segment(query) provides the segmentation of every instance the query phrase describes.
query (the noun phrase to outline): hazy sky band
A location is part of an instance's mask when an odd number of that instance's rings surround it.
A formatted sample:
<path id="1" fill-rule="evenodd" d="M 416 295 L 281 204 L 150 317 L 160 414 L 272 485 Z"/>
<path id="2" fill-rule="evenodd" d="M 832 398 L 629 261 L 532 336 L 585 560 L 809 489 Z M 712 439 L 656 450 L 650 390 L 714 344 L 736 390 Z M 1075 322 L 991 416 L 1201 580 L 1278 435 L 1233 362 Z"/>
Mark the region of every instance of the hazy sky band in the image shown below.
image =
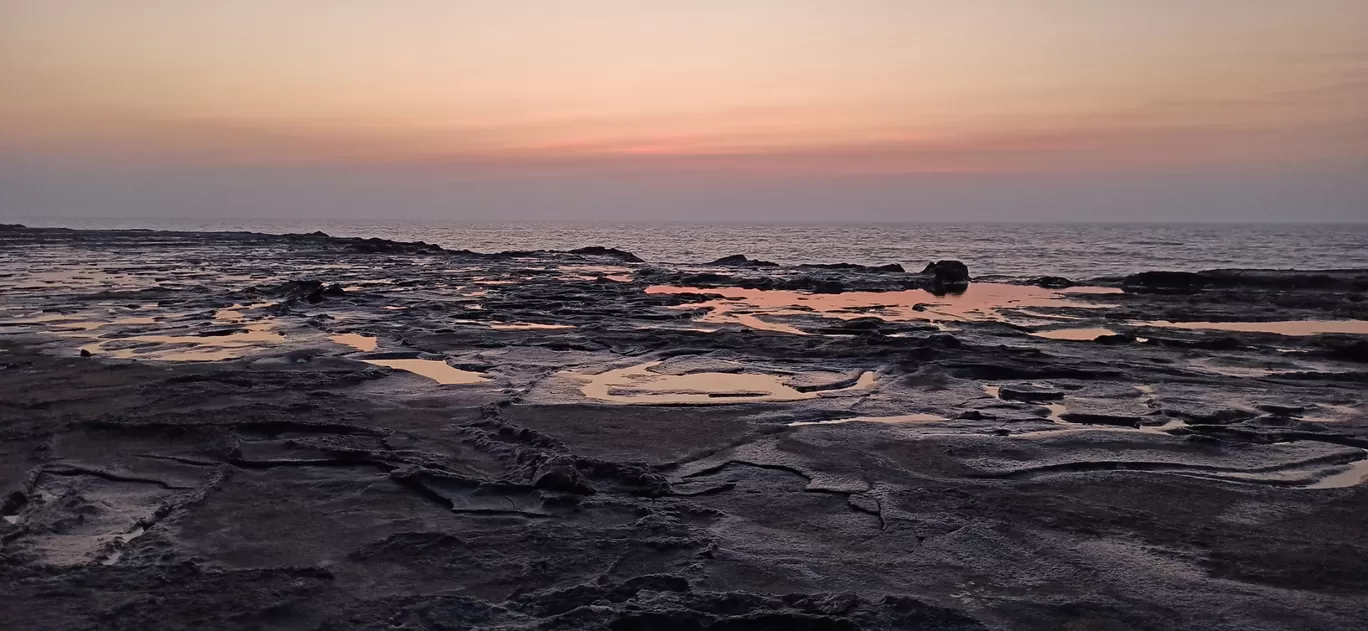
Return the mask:
<path id="1" fill-rule="evenodd" d="M 1054 1 L 968 2 L 753 0 L 517 2 L 485 1 L 240 0 L 232 2 L 124 0 L 5 0 L 3 84 L 23 88 L 6 105 L 6 143 L 20 146 L 177 152 L 210 160 L 469 161 L 526 162 L 632 157 L 709 157 L 724 171 L 753 157 L 832 155 L 833 163 L 864 152 L 866 169 L 919 171 L 1014 168 L 1013 154 L 1038 163 L 1042 154 L 1132 153 L 1144 162 L 1162 161 L 1146 152 L 1186 149 L 1184 159 L 1279 159 L 1279 146 L 1303 144 L 1289 159 L 1362 156 L 1365 146 L 1342 134 L 1344 125 L 1364 129 L 1368 102 L 1368 3 L 1355 0 Z"/>
<path id="2" fill-rule="evenodd" d="M 391 173 L 395 169 L 461 181 L 519 178 L 590 178 L 610 190 L 613 176 L 675 175 L 694 186 L 795 177 L 876 177 L 984 174 L 1239 173 L 1368 172 L 1368 3 L 1361 0 L 960 0 L 522 0 L 0 0 L 0 166 L 20 163 L 29 175 L 75 178 L 102 162 L 146 170 L 193 165 L 231 169 L 280 166 Z"/>

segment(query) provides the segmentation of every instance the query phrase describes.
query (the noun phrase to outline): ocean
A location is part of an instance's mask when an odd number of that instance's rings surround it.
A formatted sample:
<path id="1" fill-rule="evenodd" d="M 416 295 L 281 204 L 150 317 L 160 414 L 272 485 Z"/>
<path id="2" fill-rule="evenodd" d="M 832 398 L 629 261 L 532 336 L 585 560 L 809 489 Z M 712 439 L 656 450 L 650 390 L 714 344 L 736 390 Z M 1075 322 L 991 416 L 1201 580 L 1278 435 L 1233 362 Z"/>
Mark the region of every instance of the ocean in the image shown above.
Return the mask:
<path id="1" fill-rule="evenodd" d="M 974 224 L 798 224 L 389 221 L 129 219 L 5 219 L 33 226 L 60 226 L 76 228 L 144 228 L 174 230 L 242 230 L 272 233 L 323 231 L 331 235 L 427 241 L 447 247 L 489 252 L 508 250 L 570 249 L 594 244 L 628 250 L 651 262 L 700 263 L 736 253 L 784 264 L 846 262 L 864 264 L 901 263 L 911 271 L 932 260 L 957 259 L 966 262 L 974 275 L 1024 276 L 1053 275 L 1082 279 L 1160 269 L 1191 271 L 1216 268 L 1260 268 L 1301 269 L 1368 268 L 1368 224 L 1100 224 L 1096 223 Z"/>

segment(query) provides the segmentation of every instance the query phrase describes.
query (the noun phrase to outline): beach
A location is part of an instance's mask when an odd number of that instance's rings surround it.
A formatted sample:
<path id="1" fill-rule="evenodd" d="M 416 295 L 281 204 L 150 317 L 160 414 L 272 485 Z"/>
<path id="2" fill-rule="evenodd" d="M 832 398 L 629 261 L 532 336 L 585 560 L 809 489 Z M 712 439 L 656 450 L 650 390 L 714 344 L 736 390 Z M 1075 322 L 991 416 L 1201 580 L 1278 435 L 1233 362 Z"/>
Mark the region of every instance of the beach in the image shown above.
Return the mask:
<path id="1" fill-rule="evenodd" d="M 772 262 L 742 250 L 716 260 L 676 263 L 592 242 L 560 250 L 471 251 L 414 241 L 292 233 L 60 229 L 0 225 L 0 617 L 18 628 L 443 629 L 1359 629 L 1368 588 L 1368 401 L 1368 269 L 1315 270 L 1174 268 L 1122 275 L 976 274 L 970 253 L 908 262 Z"/>

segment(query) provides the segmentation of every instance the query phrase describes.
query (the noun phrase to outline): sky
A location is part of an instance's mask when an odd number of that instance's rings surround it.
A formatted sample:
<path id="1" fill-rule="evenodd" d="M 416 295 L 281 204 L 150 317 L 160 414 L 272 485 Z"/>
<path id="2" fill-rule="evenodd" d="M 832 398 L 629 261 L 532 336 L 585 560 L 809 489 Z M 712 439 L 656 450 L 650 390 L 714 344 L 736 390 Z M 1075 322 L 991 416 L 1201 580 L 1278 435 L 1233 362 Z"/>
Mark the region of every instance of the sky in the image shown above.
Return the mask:
<path id="1" fill-rule="evenodd" d="M 1356 0 L 555 0 L 0 0 L 0 217 L 197 217 L 232 218 L 859 221 L 1368 221 L 1368 2 Z"/>

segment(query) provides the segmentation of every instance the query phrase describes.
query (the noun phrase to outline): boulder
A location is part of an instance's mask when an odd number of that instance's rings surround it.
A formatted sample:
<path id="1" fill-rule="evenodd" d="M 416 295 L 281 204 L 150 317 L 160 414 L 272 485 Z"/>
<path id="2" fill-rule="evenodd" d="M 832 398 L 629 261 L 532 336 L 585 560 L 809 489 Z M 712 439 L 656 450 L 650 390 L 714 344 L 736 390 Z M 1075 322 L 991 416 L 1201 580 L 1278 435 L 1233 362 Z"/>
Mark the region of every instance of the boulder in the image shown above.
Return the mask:
<path id="1" fill-rule="evenodd" d="M 570 250 L 567 253 L 578 255 L 597 256 L 612 258 L 625 262 L 644 262 L 644 260 L 630 252 L 614 248 L 599 246 L 589 246 Z"/>
<path id="2" fill-rule="evenodd" d="M 772 262 L 749 258 L 744 255 L 737 254 L 720 258 L 711 262 L 710 265 L 718 266 L 739 267 L 766 268 L 774 268 L 779 267 L 779 264 Z"/>
<path id="3" fill-rule="evenodd" d="M 1029 284 L 1043 288 L 1050 289 L 1063 289 L 1075 286 L 1078 284 L 1067 278 L 1056 276 L 1042 276 L 1031 280 Z"/>
<path id="4" fill-rule="evenodd" d="M 1106 334 L 1095 337 L 1093 342 L 1104 345 L 1124 345 L 1137 342 L 1137 338 L 1128 335 L 1120 334 Z"/>
<path id="5" fill-rule="evenodd" d="M 905 269 L 899 264 L 894 263 L 878 266 L 868 266 L 850 263 L 834 263 L 832 264 L 804 264 L 798 265 L 799 268 L 841 270 L 877 273 L 905 273 Z"/>
<path id="6" fill-rule="evenodd" d="M 959 261 L 953 260 L 943 260 L 929 263 L 922 273 L 926 275 L 932 275 L 931 288 L 934 293 L 943 293 L 964 291 L 970 283 L 970 277 L 967 265 Z"/>
<path id="7" fill-rule="evenodd" d="M 552 458 L 538 466 L 533 478 L 533 486 L 538 489 L 585 495 L 590 495 L 596 492 L 587 479 L 581 475 L 572 458 L 565 456 Z"/>

